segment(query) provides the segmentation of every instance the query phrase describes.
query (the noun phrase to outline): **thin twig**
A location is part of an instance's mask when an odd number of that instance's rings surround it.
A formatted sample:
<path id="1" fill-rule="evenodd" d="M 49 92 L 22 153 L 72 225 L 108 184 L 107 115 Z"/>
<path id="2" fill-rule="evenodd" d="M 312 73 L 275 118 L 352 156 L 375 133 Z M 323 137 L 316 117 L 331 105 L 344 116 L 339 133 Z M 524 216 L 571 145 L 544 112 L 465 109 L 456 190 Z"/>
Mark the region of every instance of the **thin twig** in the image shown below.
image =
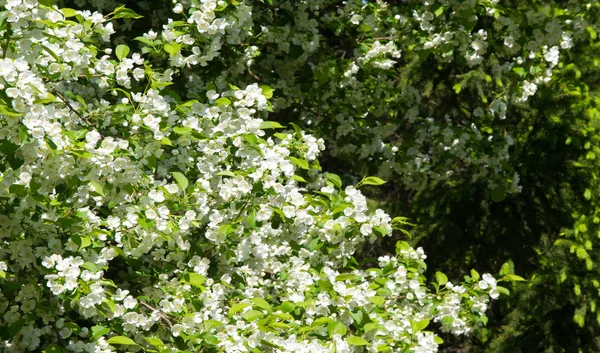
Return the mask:
<path id="1" fill-rule="evenodd" d="M 166 322 L 170 329 L 172 329 L 173 326 L 170 320 L 163 314 L 161 310 L 155 308 L 144 302 L 140 302 L 140 304 L 153 311 L 154 312 L 158 312 L 160 318 L 164 320 Z"/>
<path id="2" fill-rule="evenodd" d="M 262 80 L 250 70 L 250 68 L 248 68 L 248 72 L 250 76 L 256 80 L 260 80 L 258 81 Z"/>
<path id="3" fill-rule="evenodd" d="M 76 110 L 75 110 L 66 97 L 59 92 L 55 89 L 53 89 L 54 94 L 56 94 L 63 102 L 68 108 L 69 110 L 75 114 L 89 126 L 93 126 L 83 115 Z"/>

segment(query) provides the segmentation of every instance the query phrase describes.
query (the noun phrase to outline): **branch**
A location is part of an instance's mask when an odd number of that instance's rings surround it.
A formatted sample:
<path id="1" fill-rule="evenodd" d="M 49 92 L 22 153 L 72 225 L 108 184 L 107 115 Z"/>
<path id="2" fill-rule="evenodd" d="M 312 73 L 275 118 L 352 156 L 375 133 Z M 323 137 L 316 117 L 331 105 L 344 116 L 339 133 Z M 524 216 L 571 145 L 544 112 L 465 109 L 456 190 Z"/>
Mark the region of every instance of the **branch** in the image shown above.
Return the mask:
<path id="1" fill-rule="evenodd" d="M 140 302 L 142 305 L 154 312 L 158 312 L 159 315 L 161 319 L 163 319 L 169 327 L 171 330 L 173 326 L 171 322 L 161 311 L 161 310 L 155 308 L 144 302 Z"/>
<path id="2" fill-rule="evenodd" d="M 252 72 L 249 66 L 248 68 L 248 72 L 251 77 L 258 81 L 260 81 L 260 77 L 259 77 Z"/>
<path id="3" fill-rule="evenodd" d="M 53 93 L 56 94 L 67 107 L 71 112 L 75 114 L 89 126 L 90 127 L 94 125 L 89 122 L 89 120 L 76 110 L 73 107 L 64 95 L 59 92 L 55 89 L 53 89 Z"/>

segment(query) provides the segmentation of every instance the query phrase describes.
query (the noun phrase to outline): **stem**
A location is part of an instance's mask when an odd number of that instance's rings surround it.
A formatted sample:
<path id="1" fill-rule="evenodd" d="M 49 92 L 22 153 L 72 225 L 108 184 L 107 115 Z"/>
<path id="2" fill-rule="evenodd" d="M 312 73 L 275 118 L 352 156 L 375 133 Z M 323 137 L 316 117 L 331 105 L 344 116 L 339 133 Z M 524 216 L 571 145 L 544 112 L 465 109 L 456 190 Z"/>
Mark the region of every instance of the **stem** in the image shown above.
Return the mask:
<path id="1" fill-rule="evenodd" d="M 169 327 L 171 330 L 173 326 L 171 322 L 161 311 L 161 310 L 155 308 L 144 302 L 140 302 L 140 304 L 153 311 L 154 312 L 158 312 L 161 319 L 163 319 Z"/>
<path id="2" fill-rule="evenodd" d="M 5 43 L 4 48 L 3 46 L 2 58 L 5 59 L 6 57 L 9 46 L 10 40 L 11 38 L 8 32 L 9 30 L 7 29 L 5 33 L 6 42 Z"/>
<path id="3" fill-rule="evenodd" d="M 54 95 L 55 93 L 68 108 L 71 112 L 75 114 L 82 120 L 90 127 L 94 125 L 87 120 L 83 115 L 73 108 L 73 107 L 64 95 L 63 95 L 55 89 L 53 89 Z"/>

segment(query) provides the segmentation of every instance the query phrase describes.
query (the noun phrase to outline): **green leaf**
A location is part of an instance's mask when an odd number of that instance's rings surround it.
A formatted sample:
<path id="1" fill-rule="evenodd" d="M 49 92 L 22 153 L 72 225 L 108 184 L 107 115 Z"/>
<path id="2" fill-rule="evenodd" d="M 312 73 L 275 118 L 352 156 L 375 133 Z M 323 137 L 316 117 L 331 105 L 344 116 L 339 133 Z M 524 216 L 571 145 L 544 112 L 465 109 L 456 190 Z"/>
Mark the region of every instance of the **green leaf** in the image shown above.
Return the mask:
<path id="1" fill-rule="evenodd" d="M 202 287 L 202 284 L 206 282 L 206 278 L 203 276 L 199 274 L 195 273 L 189 273 L 185 275 L 184 276 L 184 281 L 196 287 Z"/>
<path id="2" fill-rule="evenodd" d="M 105 196 L 104 190 L 102 185 L 97 181 L 92 180 L 89 184 L 90 184 L 90 190 L 102 196 Z"/>
<path id="3" fill-rule="evenodd" d="M 163 137 L 160 142 L 161 142 L 161 145 L 168 146 L 173 146 L 172 142 L 169 138 L 165 137 Z"/>
<path id="4" fill-rule="evenodd" d="M 265 315 L 263 312 L 255 310 L 249 310 L 245 312 L 242 315 L 243 318 L 248 321 L 253 321 Z"/>
<path id="5" fill-rule="evenodd" d="M 505 287 L 497 286 L 496 288 L 499 293 L 507 295 L 507 296 L 510 295 L 510 291 L 506 288 Z"/>
<path id="6" fill-rule="evenodd" d="M 293 312 L 295 309 L 295 304 L 291 302 L 287 301 L 286 301 L 281 304 L 281 310 L 286 313 Z"/>
<path id="7" fill-rule="evenodd" d="M 116 345 L 138 345 L 136 342 L 129 338 L 124 336 L 114 336 L 107 340 L 108 341 L 106 342 L 112 345 L 118 344 Z"/>
<path id="8" fill-rule="evenodd" d="M 334 337 L 332 336 L 336 334 L 342 336 L 346 335 L 347 329 L 346 325 L 340 322 L 333 322 L 328 324 L 328 333 L 329 337 Z"/>
<path id="9" fill-rule="evenodd" d="M 593 26 L 588 26 L 586 29 L 588 32 L 592 41 L 595 41 L 597 38 L 597 33 L 594 28 Z"/>
<path id="10" fill-rule="evenodd" d="M 237 303 L 230 307 L 229 311 L 228 312 L 228 316 L 231 317 L 236 313 L 249 306 L 251 306 L 251 304 L 249 303 Z"/>
<path id="11" fill-rule="evenodd" d="M 526 73 L 525 69 L 521 67 L 515 67 L 511 70 L 516 73 L 520 76 L 521 76 L 521 77 L 525 75 Z"/>
<path id="12" fill-rule="evenodd" d="M 152 46 L 154 45 L 153 41 L 144 37 L 135 37 L 134 40 L 138 41 L 147 45 Z"/>
<path id="13" fill-rule="evenodd" d="M 77 323 L 73 322 L 65 322 L 64 324 L 64 328 L 65 327 L 72 329 L 77 333 L 81 331 L 81 328 Z"/>
<path id="14" fill-rule="evenodd" d="M 277 345 L 269 341 L 262 339 L 260 339 L 259 342 L 264 345 L 271 348 L 280 349 L 280 350 L 284 348 L 282 347 Z"/>
<path id="15" fill-rule="evenodd" d="M 42 5 L 49 7 L 51 7 L 56 4 L 55 1 L 56 0 L 38 0 L 38 2 Z"/>
<path id="16" fill-rule="evenodd" d="M 503 275 L 511 274 L 514 272 L 513 269 L 514 265 L 512 261 L 510 260 L 506 262 L 501 266 L 501 269 L 499 273 L 500 276 L 505 276 Z M 473 269 L 472 271 L 474 271 Z"/>
<path id="17" fill-rule="evenodd" d="M 27 195 L 27 189 L 24 185 L 14 184 L 9 187 L 9 191 L 12 193 L 17 195 L 18 196 L 23 197 Z"/>
<path id="18" fill-rule="evenodd" d="M 269 87 L 269 86 L 264 85 L 260 86 L 260 87 L 262 91 L 263 96 L 267 99 L 268 99 L 272 98 L 274 89 Z"/>
<path id="19" fill-rule="evenodd" d="M 178 126 L 173 128 L 173 132 L 179 135 L 187 135 L 191 134 L 193 130 L 191 128 L 187 127 L 182 127 Z"/>
<path id="20" fill-rule="evenodd" d="M 181 45 L 176 43 L 168 43 L 164 45 L 164 50 L 168 53 L 172 55 L 178 54 L 181 49 Z"/>
<path id="21" fill-rule="evenodd" d="M 437 336 L 434 337 L 434 342 L 438 344 L 439 345 L 443 344 L 444 342 L 444 341 L 441 337 Z"/>
<path id="22" fill-rule="evenodd" d="M 271 306 L 267 301 L 262 298 L 252 298 L 254 299 L 250 299 L 250 300 L 255 306 L 265 310 L 270 311 L 272 310 Z"/>
<path id="23" fill-rule="evenodd" d="M 303 169 L 307 170 L 309 169 L 309 165 L 307 161 L 294 157 L 289 157 L 291 162 L 295 165 Z"/>
<path id="24" fill-rule="evenodd" d="M 73 17 L 77 15 L 77 10 L 70 8 L 62 8 L 61 11 L 62 13 L 66 18 Z"/>
<path id="25" fill-rule="evenodd" d="M 299 182 L 307 183 L 307 181 L 302 177 L 298 175 L 294 175 L 293 174 L 292 179 Z"/>
<path id="26" fill-rule="evenodd" d="M 390 346 L 388 345 L 382 344 L 384 345 L 380 345 L 377 347 L 377 351 L 378 353 L 385 352 L 390 352 L 392 351 Z"/>
<path id="27" fill-rule="evenodd" d="M 93 272 L 97 272 L 98 270 L 98 269 L 97 265 L 91 262 L 85 262 L 82 266 L 81 264 L 81 268 L 87 269 L 89 271 Z"/>
<path id="28" fill-rule="evenodd" d="M 313 327 L 320 326 L 318 325 L 328 324 L 334 322 L 335 320 L 329 317 L 322 317 L 317 319 L 310 325 Z"/>
<path id="29" fill-rule="evenodd" d="M 365 333 L 378 329 L 383 329 L 383 326 L 377 323 L 367 323 L 363 328 Z"/>
<path id="30" fill-rule="evenodd" d="M 214 346 L 218 345 L 220 343 L 219 339 L 215 336 L 213 335 L 209 335 L 204 338 L 204 342 L 205 342 L 209 345 Z"/>
<path id="31" fill-rule="evenodd" d="M 52 50 L 46 46 L 45 46 L 41 44 L 40 43 L 40 47 L 56 60 L 58 62 L 62 61 L 61 60 L 59 56 Z"/>
<path id="32" fill-rule="evenodd" d="M 591 191 L 590 189 L 586 189 L 584 193 L 584 197 L 586 200 L 590 200 L 592 196 Z"/>
<path id="33" fill-rule="evenodd" d="M 184 191 L 185 190 L 188 188 L 189 184 L 188 180 L 185 176 L 185 175 L 180 172 L 172 172 L 171 174 L 173 177 L 181 187 Z"/>
<path id="34" fill-rule="evenodd" d="M 285 128 L 284 126 L 279 123 L 275 121 L 263 121 L 260 125 L 260 129 L 263 130 L 270 129 L 274 129 Z"/>
<path id="35" fill-rule="evenodd" d="M 419 332 L 423 330 L 429 325 L 430 321 L 429 319 L 425 319 L 420 321 L 415 321 L 411 320 L 411 327 L 413 334 Z"/>
<path id="36" fill-rule="evenodd" d="M 319 287 L 325 290 L 329 291 L 333 289 L 334 288 L 332 283 L 330 281 L 321 279 L 317 281 L 318 287 Z"/>
<path id="37" fill-rule="evenodd" d="M 76 245 L 77 245 L 79 249 L 82 249 L 91 245 L 92 243 L 91 239 L 89 237 L 83 236 L 83 237 L 76 234 L 72 234 L 71 237 L 71 238 Z"/>
<path id="38" fill-rule="evenodd" d="M 335 280 L 338 281 L 354 280 L 358 278 L 357 275 L 350 273 L 346 273 L 336 276 Z"/>
<path id="39" fill-rule="evenodd" d="M 385 303 L 385 298 L 380 296 L 372 296 L 374 297 L 370 297 L 369 300 L 370 301 L 376 305 L 381 306 Z"/>
<path id="40" fill-rule="evenodd" d="M 446 275 L 443 273 L 438 271 L 438 272 L 435 273 L 436 280 L 439 285 L 445 285 L 447 282 L 448 284 L 448 279 Z"/>
<path id="41" fill-rule="evenodd" d="M 504 276 L 503 279 L 509 281 L 526 281 L 523 277 L 516 275 L 512 274 L 508 274 Z"/>
<path id="42" fill-rule="evenodd" d="M 122 44 L 117 46 L 115 52 L 117 57 L 120 61 L 128 55 L 130 51 L 130 48 L 126 45 Z"/>
<path id="43" fill-rule="evenodd" d="M 2 113 L 2 114 L 14 117 L 19 117 L 23 115 L 24 114 L 20 113 L 14 111 L 10 108 L 6 106 L 2 105 L 0 105 L 0 113 Z"/>
<path id="44" fill-rule="evenodd" d="M 386 183 L 386 181 L 377 177 L 372 176 L 370 177 L 365 178 L 358 184 L 365 185 L 382 185 Z"/>
<path id="45" fill-rule="evenodd" d="M 475 281 L 479 281 L 480 277 L 479 273 L 475 270 L 473 268 L 470 272 L 472 280 Z"/>
<path id="46" fill-rule="evenodd" d="M 595 41 L 597 38 L 597 33 L 594 28 L 593 26 L 588 26 L 586 29 L 588 32 L 592 41 Z"/>
<path id="47" fill-rule="evenodd" d="M 203 322 L 204 325 L 207 330 L 211 330 L 211 329 L 219 327 L 224 325 L 220 321 L 214 320 L 208 320 Z"/>
<path id="48" fill-rule="evenodd" d="M 228 98 L 224 97 L 219 97 L 214 103 L 218 106 L 228 106 L 232 103 L 231 102 Z"/>
<path id="49" fill-rule="evenodd" d="M 353 324 L 357 325 L 361 325 L 363 323 L 364 315 L 362 310 L 358 310 L 357 312 L 351 312 L 350 310 L 349 315 L 354 319 L 355 323 Z"/>
<path id="50" fill-rule="evenodd" d="M 159 338 L 153 337 L 144 337 L 145 340 L 150 344 L 158 348 L 164 347 L 164 343 Z"/>
<path id="51" fill-rule="evenodd" d="M 120 18 L 128 18 L 139 19 L 144 17 L 136 13 L 132 10 L 127 8 L 124 6 L 120 6 L 114 10 L 114 14 L 113 18 L 115 19 Z"/>
<path id="52" fill-rule="evenodd" d="M 326 178 L 335 186 L 339 189 L 343 188 L 342 187 L 342 182 L 341 178 L 337 175 L 332 173 L 325 173 Z"/>
<path id="53" fill-rule="evenodd" d="M 351 336 L 347 338 L 346 341 L 349 345 L 359 346 L 363 346 L 370 345 L 368 344 L 370 343 L 361 337 L 355 336 Z"/>

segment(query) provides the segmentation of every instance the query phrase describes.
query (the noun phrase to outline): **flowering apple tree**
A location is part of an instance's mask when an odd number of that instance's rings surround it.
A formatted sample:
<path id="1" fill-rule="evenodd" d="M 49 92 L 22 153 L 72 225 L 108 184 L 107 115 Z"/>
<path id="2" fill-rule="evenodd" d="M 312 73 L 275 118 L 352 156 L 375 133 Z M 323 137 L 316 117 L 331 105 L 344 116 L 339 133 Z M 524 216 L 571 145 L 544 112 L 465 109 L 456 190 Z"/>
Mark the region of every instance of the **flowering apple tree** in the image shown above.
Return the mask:
<path id="1" fill-rule="evenodd" d="M 184 66 L 198 62 L 207 65 L 219 55 L 220 41 L 236 38 L 248 21 L 246 5 L 231 0 L 229 10 L 217 16 L 224 2 L 193 2 L 187 21 L 168 20 L 157 44 L 154 31 L 137 39 L 161 50 L 169 59 L 161 61 L 152 50 L 133 51 L 127 44 L 113 46 L 111 39 L 121 19 L 134 20 L 141 16 L 122 6 L 107 14 L 58 7 L 49 0 L 2 0 L 1 4 L 0 113 L 0 336 L 0 348 L 5 352 L 102 352 L 125 351 L 178 352 L 435 352 L 442 341 L 431 329 L 437 328 L 460 336 L 485 324 L 488 301 L 506 291 L 491 275 L 472 272 L 463 283 L 452 283 L 440 272 L 429 285 L 424 275 L 426 254 L 399 241 L 395 253 L 359 263 L 352 254 L 378 237 L 388 236 L 406 221 L 369 208 L 359 189 L 362 185 L 381 185 L 383 180 L 370 176 L 354 186 L 343 186 L 340 177 L 322 171 L 317 158 L 325 143 L 292 124 L 287 128 L 269 119 L 273 89 L 253 83 L 242 87 L 207 82 L 191 100 L 185 87 L 174 84 Z M 181 45 L 196 43 L 185 58 L 180 53 Z M 176 3 L 174 13 L 181 13 L 183 5 Z"/>

